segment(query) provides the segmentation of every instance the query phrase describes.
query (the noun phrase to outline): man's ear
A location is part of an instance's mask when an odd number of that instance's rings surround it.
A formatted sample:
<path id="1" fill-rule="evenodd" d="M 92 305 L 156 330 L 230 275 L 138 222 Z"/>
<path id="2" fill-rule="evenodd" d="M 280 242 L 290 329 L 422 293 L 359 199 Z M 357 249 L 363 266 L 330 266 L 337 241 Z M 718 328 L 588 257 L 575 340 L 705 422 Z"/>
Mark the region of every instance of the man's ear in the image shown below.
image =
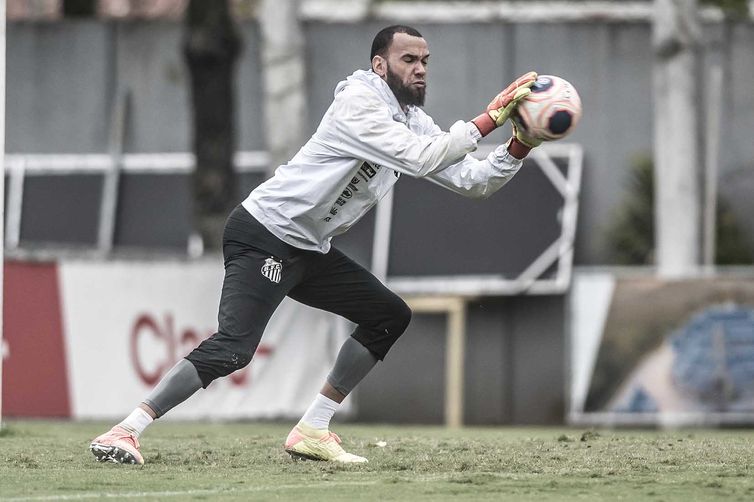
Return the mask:
<path id="1" fill-rule="evenodd" d="M 387 61 L 383 57 L 379 55 L 375 55 L 372 60 L 372 70 L 382 78 L 385 78 L 387 73 Z"/>

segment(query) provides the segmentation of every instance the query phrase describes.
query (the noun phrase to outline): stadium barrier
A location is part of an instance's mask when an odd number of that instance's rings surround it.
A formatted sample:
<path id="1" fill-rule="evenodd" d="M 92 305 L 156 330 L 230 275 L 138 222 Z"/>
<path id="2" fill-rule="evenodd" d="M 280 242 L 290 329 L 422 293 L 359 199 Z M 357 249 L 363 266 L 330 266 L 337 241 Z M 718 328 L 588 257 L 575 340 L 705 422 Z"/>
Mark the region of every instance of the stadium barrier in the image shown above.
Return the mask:
<path id="1" fill-rule="evenodd" d="M 141 401 L 171 366 L 214 330 L 223 269 L 214 261 L 89 261 L 61 260 L 54 262 L 5 262 L 5 294 L 4 373 L 2 395 L 5 417 L 69 417 L 79 419 L 106 419 L 122 417 Z M 285 300 L 270 321 L 265 336 L 251 364 L 201 391 L 168 415 L 172 419 L 255 419 L 296 418 L 302 414 L 321 386 L 348 331 L 338 317 Z M 351 413 L 350 404 L 346 402 L 344 412 Z"/>
<path id="2" fill-rule="evenodd" d="M 741 267 L 679 280 L 664 280 L 634 269 L 631 273 L 606 270 L 583 270 L 576 273 L 570 297 L 570 403 L 567 420 L 573 425 L 642 426 L 709 426 L 754 424 L 754 271 L 750 267 Z"/>

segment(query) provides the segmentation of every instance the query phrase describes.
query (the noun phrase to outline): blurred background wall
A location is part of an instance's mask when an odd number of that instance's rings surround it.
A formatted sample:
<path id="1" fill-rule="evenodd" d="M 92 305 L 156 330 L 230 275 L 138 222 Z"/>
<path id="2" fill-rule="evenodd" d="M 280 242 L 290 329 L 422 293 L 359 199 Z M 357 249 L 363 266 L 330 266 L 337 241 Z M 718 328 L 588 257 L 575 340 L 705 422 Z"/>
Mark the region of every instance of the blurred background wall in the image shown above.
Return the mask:
<path id="1" fill-rule="evenodd" d="M 652 54 L 650 18 L 627 18 L 513 22 L 424 22 L 420 19 L 401 20 L 418 28 L 427 39 L 432 53 L 426 109 L 444 129 L 456 120 L 472 118 L 502 86 L 529 69 L 564 76 L 580 91 L 585 117 L 568 141 L 584 145 L 584 165 L 574 259 L 578 267 L 602 267 L 618 264 L 610 249 L 608 230 L 628 190 L 637 162 L 652 155 Z M 130 95 L 123 145 L 124 153 L 166 153 L 190 151 L 188 79 L 181 51 L 181 14 L 186 2 L 111 2 L 99 3 L 97 17 L 62 17 L 59 2 L 9 3 L 7 41 L 7 154 L 107 153 L 119 96 Z M 555 423 L 563 421 L 567 396 L 567 340 L 568 296 L 558 295 L 483 298 L 469 302 L 465 420 L 470 423 Z M 721 63 L 724 79 L 719 188 L 749 243 L 754 235 L 754 141 L 754 96 L 750 91 L 754 76 L 754 27 L 749 20 L 704 22 L 700 83 L 705 93 L 704 71 L 713 63 Z M 436 314 L 419 314 L 389 359 L 367 378 L 358 392 L 356 419 L 371 421 L 441 422 L 446 318 Z M 103 182 L 101 174 L 76 174 L 26 177 L 19 245 L 7 255 L 24 260 L 40 249 L 86 250 L 95 245 Z M 116 251 L 157 252 L 184 258 L 191 231 L 188 174 L 122 174 L 114 243 Z M 313 132 L 331 100 L 336 83 L 357 68 L 367 68 L 371 36 L 392 19 L 329 22 L 316 15 L 302 18 L 308 110 L 306 133 Z M 252 2 L 236 2 L 242 46 L 236 79 L 238 151 L 266 151 L 260 30 Z M 266 177 L 264 172 L 243 173 L 238 188 L 238 201 Z M 500 218 L 527 218 L 526 214 L 505 215 Z M 464 258 L 447 255 L 448 262 Z"/>
<path id="2" fill-rule="evenodd" d="M 576 23 L 454 24 L 414 24 L 427 37 L 433 55 L 426 109 L 445 129 L 457 119 L 468 119 L 504 84 L 530 68 L 566 77 L 579 89 L 584 105 L 584 119 L 569 140 L 585 145 L 585 165 L 575 257 L 576 265 L 611 265 L 606 232 L 625 193 L 634 163 L 652 153 L 652 118 L 650 25 L 645 22 Z M 125 152 L 187 152 L 190 145 L 186 70 L 180 52 L 181 24 L 168 21 L 65 21 L 8 23 L 8 153 L 85 153 L 106 151 L 115 98 L 119 90 L 128 89 L 132 97 L 125 144 Z M 754 44 L 754 27 L 749 23 L 707 24 L 704 36 L 718 41 L 704 51 L 705 57 L 721 61 L 726 83 L 723 99 L 719 191 L 728 200 L 747 236 L 754 235 L 752 200 L 754 145 L 748 138 L 754 127 L 754 99 L 747 84 L 754 79 L 754 66 L 749 48 Z M 370 36 L 388 21 L 349 24 L 305 22 L 307 89 L 309 108 L 308 132 L 312 132 L 331 101 L 334 85 L 356 68 L 367 68 Z M 265 150 L 258 26 L 253 21 L 242 22 L 243 47 L 237 81 L 239 150 Z M 139 228 L 129 228 L 129 217 L 119 229 L 134 242 L 148 241 L 150 245 L 182 249 L 190 232 L 184 223 L 164 230 L 162 243 L 138 234 Z M 162 196 L 174 197 L 172 222 L 184 220 L 185 193 L 179 179 L 174 188 Z M 46 239 L 33 222 L 25 221 L 21 240 L 34 241 Z M 86 179 L 77 199 L 98 198 L 94 180 Z M 239 198 L 260 180 L 250 178 L 239 187 Z M 80 226 L 92 225 L 95 211 L 76 219 Z M 84 241 L 85 230 L 72 230 L 71 240 Z"/>

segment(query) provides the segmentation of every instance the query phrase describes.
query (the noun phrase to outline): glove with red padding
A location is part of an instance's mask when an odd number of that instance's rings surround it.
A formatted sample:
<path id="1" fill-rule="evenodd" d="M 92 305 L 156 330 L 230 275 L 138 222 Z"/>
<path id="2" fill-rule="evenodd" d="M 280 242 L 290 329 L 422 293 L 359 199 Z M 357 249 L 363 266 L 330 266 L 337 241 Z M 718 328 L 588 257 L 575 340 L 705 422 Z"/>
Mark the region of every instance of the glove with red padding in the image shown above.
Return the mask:
<path id="1" fill-rule="evenodd" d="M 513 135 L 507 144 L 507 148 L 509 153 L 518 159 L 522 159 L 527 156 L 531 149 L 540 145 L 543 141 L 537 138 L 529 136 L 513 124 Z"/>
<path id="2" fill-rule="evenodd" d="M 520 101 L 531 93 L 530 87 L 532 86 L 537 78 L 537 73 L 531 70 L 514 81 L 494 98 L 487 107 L 485 112 L 476 117 L 472 121 L 483 136 L 485 136 L 504 123 L 510 116 Z"/>

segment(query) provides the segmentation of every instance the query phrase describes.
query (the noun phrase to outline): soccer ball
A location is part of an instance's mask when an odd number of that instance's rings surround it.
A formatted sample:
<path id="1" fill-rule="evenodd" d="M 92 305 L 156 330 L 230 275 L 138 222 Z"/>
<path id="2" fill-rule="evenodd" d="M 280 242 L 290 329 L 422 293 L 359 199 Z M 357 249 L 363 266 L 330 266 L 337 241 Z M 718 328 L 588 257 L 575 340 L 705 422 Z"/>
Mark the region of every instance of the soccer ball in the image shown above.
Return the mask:
<path id="1" fill-rule="evenodd" d="M 550 75 L 539 75 L 534 84 L 531 88 L 532 92 L 520 102 L 511 118 L 516 126 L 535 138 L 547 141 L 563 138 L 574 129 L 582 114 L 581 100 L 574 86 L 561 77 Z"/>

